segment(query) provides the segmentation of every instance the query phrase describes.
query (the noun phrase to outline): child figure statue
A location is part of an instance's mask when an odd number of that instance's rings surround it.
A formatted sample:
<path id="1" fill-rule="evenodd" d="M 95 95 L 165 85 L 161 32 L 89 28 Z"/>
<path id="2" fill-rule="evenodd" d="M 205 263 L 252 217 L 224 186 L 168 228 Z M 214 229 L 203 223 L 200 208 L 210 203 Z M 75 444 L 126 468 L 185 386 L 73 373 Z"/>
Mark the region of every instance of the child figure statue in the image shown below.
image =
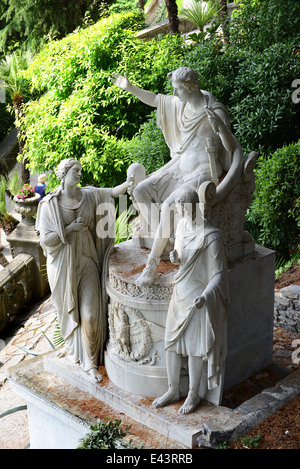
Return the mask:
<path id="1" fill-rule="evenodd" d="M 229 291 L 227 273 L 227 262 L 221 232 L 217 229 L 209 226 L 205 219 L 196 216 L 197 206 L 199 202 L 198 195 L 193 189 L 189 190 L 185 189 L 176 199 L 175 206 L 180 218 L 177 227 L 174 249 L 170 254 L 171 263 L 179 264 L 179 269 L 174 279 L 175 285 L 170 303 L 166 322 L 165 337 L 166 361 L 168 381 L 168 391 L 153 402 L 153 407 L 158 408 L 180 399 L 180 373 L 183 357 L 187 357 L 189 374 L 189 391 L 185 401 L 179 410 L 180 413 L 187 414 L 193 412 L 201 401 L 199 393 L 200 389 L 204 389 L 205 400 L 209 400 L 209 391 L 216 390 L 220 400 L 221 398 L 224 369 L 224 364 L 227 352 L 227 329 L 226 311 L 229 300 Z"/>

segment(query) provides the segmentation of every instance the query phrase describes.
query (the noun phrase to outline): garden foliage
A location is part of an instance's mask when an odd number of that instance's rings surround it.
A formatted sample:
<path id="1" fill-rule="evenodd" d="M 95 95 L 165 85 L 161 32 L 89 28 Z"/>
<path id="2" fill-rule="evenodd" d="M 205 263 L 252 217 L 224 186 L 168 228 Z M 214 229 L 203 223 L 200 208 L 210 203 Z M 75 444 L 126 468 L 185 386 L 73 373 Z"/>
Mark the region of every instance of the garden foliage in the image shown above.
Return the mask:
<path id="1" fill-rule="evenodd" d="M 260 52 L 256 52 L 248 48 L 240 50 L 231 46 L 226 52 L 217 50 L 213 42 L 206 42 L 192 47 L 182 63 L 198 70 L 202 88 L 210 91 L 222 102 L 227 106 L 232 124 L 234 133 L 239 140 L 245 153 L 255 150 L 270 153 L 285 144 L 290 143 L 300 138 L 300 132 L 298 123 L 300 119 L 300 108 L 292 99 L 292 84 L 298 72 L 299 66 L 299 56 L 292 52 L 291 43 L 275 44 Z"/>
<path id="2" fill-rule="evenodd" d="M 30 49 L 35 52 L 41 48 L 49 39 L 61 38 L 75 30 L 76 28 L 84 26 L 88 19 L 95 21 L 98 20 L 101 14 L 103 4 L 102 0 L 78 0 L 72 2 L 57 0 L 2 0 L 0 7 L 0 19 L 1 23 L 0 36 L 0 52 L 8 53 L 13 48 L 20 47 Z"/>
<path id="3" fill-rule="evenodd" d="M 79 440 L 78 449 L 104 449 L 108 450 L 115 449 L 138 449 L 133 446 L 131 439 L 128 443 L 124 442 L 124 438 L 128 435 L 131 426 L 121 427 L 121 420 L 115 419 L 111 421 L 108 419 L 105 421 L 98 419 L 96 425 L 91 425 L 90 430 L 84 437 Z"/>
<path id="4" fill-rule="evenodd" d="M 248 215 L 248 228 L 254 235 L 258 243 L 267 247 L 274 249 L 286 259 L 296 250 L 299 244 L 300 226 L 300 140 L 297 143 L 286 146 L 276 150 L 272 156 L 263 155 L 259 158 L 256 169 L 256 188 L 255 197 Z"/>
<path id="5" fill-rule="evenodd" d="M 216 36 L 192 44 L 186 52 L 182 65 L 187 65 L 198 70 L 202 88 L 211 92 L 226 105 L 231 119 L 233 132 L 240 142 L 245 154 L 253 150 L 258 152 L 259 160 L 256 176 L 257 190 L 251 207 L 246 216 L 247 226 L 257 243 L 273 248 L 287 260 L 299 242 L 299 194 L 295 186 L 299 185 L 299 146 L 300 132 L 300 105 L 292 99 L 294 80 L 299 77 L 299 52 L 300 28 L 300 3 L 289 0 L 282 2 L 278 0 L 259 1 L 255 0 L 240 0 L 241 9 L 236 12 L 228 27 L 230 41 L 224 46 Z"/>
<path id="6" fill-rule="evenodd" d="M 257 52 L 262 51 L 274 44 L 278 44 L 291 41 L 293 45 L 299 45 L 300 37 L 300 2 L 293 0 L 237 0 L 235 1 L 240 7 L 234 11 L 234 20 L 229 24 L 231 42 L 238 48 L 250 48 Z"/>
<path id="7" fill-rule="evenodd" d="M 25 156 L 30 162 L 30 167 L 33 172 L 52 170 L 64 158 L 73 157 L 80 158 L 83 168 L 83 185 L 90 184 L 112 186 L 124 180 L 124 172 L 132 159 L 131 154 L 124 149 L 121 141 L 131 139 L 145 121 L 150 110 L 133 96 L 116 87 L 109 81 L 109 77 L 116 71 L 122 74 L 126 72 L 133 83 L 144 88 L 163 93 L 166 74 L 175 67 L 182 52 L 181 41 L 178 36 L 165 36 L 147 42 L 136 38 L 135 31 L 143 22 L 141 12 L 137 11 L 121 15 L 113 15 L 84 30 L 80 30 L 59 41 L 53 42 L 43 49 L 26 73 L 26 77 L 31 80 L 31 90 L 40 94 L 40 99 L 29 102 L 26 107 L 22 125 L 26 132 Z"/>
<path id="8" fill-rule="evenodd" d="M 178 35 L 169 35 L 146 41 L 137 39 L 135 32 L 144 25 L 144 17 L 139 10 L 104 17 L 96 24 L 78 30 L 59 41 L 53 41 L 43 48 L 25 74 L 31 85 L 32 98 L 25 108 L 22 125 L 26 135 L 25 156 L 29 160 L 32 172 L 43 172 L 54 169 L 61 159 L 72 156 L 80 159 L 83 167 L 82 185 L 113 186 L 125 180 L 127 167 L 133 160 L 145 164 L 147 174 L 162 166 L 170 157 L 160 129 L 156 126 L 156 113 L 128 93 L 113 86 L 108 79 L 114 72 L 127 73 L 132 83 L 154 92 L 172 93 L 171 83 L 166 78 L 167 73 L 185 64 L 198 70 L 202 88 L 211 92 L 226 105 L 231 119 L 233 132 L 241 143 L 244 153 L 257 150 L 259 157 L 256 173 L 257 187 L 254 201 L 247 215 L 247 226 L 257 242 L 275 249 L 286 256 L 294 248 L 299 236 L 299 194 L 294 187 L 299 177 L 299 139 L 300 106 L 292 98 L 294 80 L 299 77 L 299 61 L 300 23 L 300 3 L 293 0 L 239 0 L 240 9 L 235 12 L 232 21 L 226 25 L 229 40 L 224 46 L 212 25 L 210 38 L 201 38 L 188 46 Z M 57 183 L 52 174 L 48 187 L 53 188 Z"/>

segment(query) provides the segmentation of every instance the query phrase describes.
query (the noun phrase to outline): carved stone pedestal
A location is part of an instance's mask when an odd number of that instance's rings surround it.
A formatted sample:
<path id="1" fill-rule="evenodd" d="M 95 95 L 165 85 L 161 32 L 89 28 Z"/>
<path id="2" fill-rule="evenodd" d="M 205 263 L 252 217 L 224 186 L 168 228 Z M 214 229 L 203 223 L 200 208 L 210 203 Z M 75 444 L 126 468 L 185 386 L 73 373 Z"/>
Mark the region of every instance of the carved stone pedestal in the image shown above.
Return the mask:
<path id="1" fill-rule="evenodd" d="M 149 250 L 133 246 L 132 241 L 127 241 L 116 246 L 111 254 L 107 290 L 110 299 L 108 321 L 109 319 L 109 338 L 105 355 L 105 366 L 110 380 L 117 386 L 134 394 L 150 397 L 161 396 L 167 389 L 167 379 L 164 346 L 164 331 L 169 301 L 171 297 L 173 277 L 177 267 L 167 261 L 162 261 L 157 269 L 160 274 L 160 283 L 145 287 L 138 287 L 135 283 L 146 263 Z M 228 354 L 225 368 L 224 389 L 231 387 L 272 363 L 273 320 L 274 298 L 274 252 L 256 245 L 255 251 L 248 255 L 229 263 L 230 304 L 228 310 Z M 188 379 L 187 370 L 182 369 L 181 390 L 183 397 L 187 393 Z M 218 396 L 209 401 L 219 405 Z"/>
<path id="2" fill-rule="evenodd" d="M 159 267 L 161 278 L 160 284 L 140 287 L 136 286 L 136 280 L 145 266 L 149 249 L 136 247 L 130 241 L 119 244 L 115 247 L 111 255 L 109 269 L 109 281 L 107 285 L 107 290 L 110 300 L 108 311 L 109 333 L 109 340 L 105 356 L 105 365 L 110 379 L 121 388 L 139 395 L 150 397 L 155 397 L 164 392 L 167 386 L 167 381 L 164 344 L 165 325 L 169 302 L 172 294 L 172 287 L 173 276 L 178 268 L 167 261 L 162 261 Z"/>
<path id="3" fill-rule="evenodd" d="M 40 243 L 39 235 L 36 233 L 34 224 L 27 224 L 20 222 L 17 227 L 7 239 L 14 249 L 14 256 L 25 253 L 33 256 L 35 262 L 32 268 L 31 274 L 33 278 L 32 285 L 34 298 L 42 299 L 49 290 L 49 286 L 46 271 L 46 259 L 41 248 Z"/>

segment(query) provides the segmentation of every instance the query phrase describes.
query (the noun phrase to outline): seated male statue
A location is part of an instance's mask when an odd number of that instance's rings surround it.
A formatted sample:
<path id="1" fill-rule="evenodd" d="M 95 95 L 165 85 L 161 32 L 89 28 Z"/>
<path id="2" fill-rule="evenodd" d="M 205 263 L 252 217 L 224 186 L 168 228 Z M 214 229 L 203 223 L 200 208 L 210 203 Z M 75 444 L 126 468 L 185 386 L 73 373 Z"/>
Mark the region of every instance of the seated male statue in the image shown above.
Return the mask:
<path id="1" fill-rule="evenodd" d="M 157 281 L 159 277 L 157 267 L 165 250 L 168 246 L 168 242 L 174 230 L 174 205 L 177 194 L 185 187 L 192 187 L 196 192 L 204 181 L 213 181 L 216 185 L 220 180 L 221 176 L 230 169 L 232 155 L 238 143 L 231 131 L 231 126 L 226 108 L 210 93 L 201 89 L 197 72 L 189 67 L 182 67 L 167 75 L 171 80 L 174 91 L 173 95 L 156 94 L 131 84 L 127 76 L 115 75 L 110 79 L 115 85 L 131 93 L 144 103 L 157 109 L 157 122 L 163 133 L 166 142 L 170 150 L 171 160 L 161 168 L 150 175 L 136 186 L 133 192 L 133 196 L 140 210 L 140 214 L 145 220 L 150 221 L 151 231 L 155 233 L 153 243 L 146 267 L 137 281 L 137 285 L 149 285 Z M 151 208 L 153 204 L 161 204 L 160 215 L 156 223 L 151 214 Z"/>

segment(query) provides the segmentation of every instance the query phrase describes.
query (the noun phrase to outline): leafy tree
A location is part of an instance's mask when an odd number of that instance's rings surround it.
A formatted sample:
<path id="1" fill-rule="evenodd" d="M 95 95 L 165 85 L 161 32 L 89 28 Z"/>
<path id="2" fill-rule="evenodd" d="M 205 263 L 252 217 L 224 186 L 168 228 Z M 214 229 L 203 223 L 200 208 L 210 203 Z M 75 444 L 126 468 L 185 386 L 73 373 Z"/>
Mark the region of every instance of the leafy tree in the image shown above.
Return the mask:
<path id="1" fill-rule="evenodd" d="M 27 69 L 32 59 L 31 53 L 27 51 L 19 55 L 15 52 L 6 56 L 0 63 L 0 79 L 4 82 L 6 90 L 10 97 L 14 112 L 15 120 L 15 124 L 18 130 L 19 154 L 21 156 L 23 155 L 24 141 L 24 137 L 20 128 L 19 123 L 22 115 L 24 103 L 24 90 L 26 90 L 25 79 L 18 73 L 23 70 Z M 24 183 L 30 183 L 30 174 L 26 165 L 28 162 L 24 161 L 22 165 L 22 179 Z"/>
<path id="2" fill-rule="evenodd" d="M 134 97 L 110 84 L 109 77 L 117 70 L 120 74 L 126 72 L 133 83 L 156 92 L 164 92 L 167 73 L 175 67 L 182 52 L 182 41 L 178 35 L 170 35 L 148 41 L 138 40 L 133 29 L 137 29 L 143 20 L 140 10 L 133 12 L 104 19 L 88 28 L 76 32 L 59 41 L 54 41 L 42 50 L 25 74 L 26 78 L 31 81 L 31 89 L 40 95 L 40 99 L 31 101 L 26 105 L 22 121 L 22 128 L 26 133 L 25 154 L 30 162 L 30 167 L 33 172 L 43 172 L 54 169 L 61 159 L 72 156 L 80 159 L 83 167 L 82 183 L 112 186 L 124 180 L 126 170 L 132 158 L 129 152 L 125 154 L 119 142 L 131 139 L 146 120 L 150 109 Z M 50 176 L 49 187 L 52 183 Z"/>
<path id="3" fill-rule="evenodd" d="M 5 21 L 5 26 L 0 32 L 0 48 L 6 53 L 8 52 L 9 42 L 12 39 L 22 44 L 24 48 L 30 48 L 34 51 L 40 48 L 47 39 L 60 38 L 73 31 L 79 26 L 83 26 L 88 17 L 94 21 L 98 20 L 101 14 L 102 0 L 78 0 L 74 1 L 70 0 L 4 0 L 5 9 L 2 5 L 2 21 Z"/>
<path id="4" fill-rule="evenodd" d="M 222 102 L 227 106 L 235 134 L 240 141 L 245 153 L 255 150 L 261 152 L 270 154 L 283 145 L 292 143 L 300 138 L 300 130 L 298 124 L 300 117 L 300 107 L 291 100 L 292 90 L 291 85 L 298 72 L 298 56 L 292 52 L 290 43 L 275 44 L 260 52 L 256 52 L 250 49 L 240 49 L 231 47 L 224 53 L 216 49 L 216 45 L 212 41 L 191 47 L 182 64 L 190 66 L 199 72 L 201 87 L 211 92 Z"/>
<path id="5" fill-rule="evenodd" d="M 233 14 L 233 19 L 230 23 L 229 32 L 230 30 L 230 44 L 236 47 L 243 48 L 250 48 L 258 52 L 263 50 L 269 47 L 273 44 L 289 41 L 295 45 L 299 45 L 300 37 L 300 2 L 292 0 L 237 0 L 240 8 L 236 9 Z"/>

